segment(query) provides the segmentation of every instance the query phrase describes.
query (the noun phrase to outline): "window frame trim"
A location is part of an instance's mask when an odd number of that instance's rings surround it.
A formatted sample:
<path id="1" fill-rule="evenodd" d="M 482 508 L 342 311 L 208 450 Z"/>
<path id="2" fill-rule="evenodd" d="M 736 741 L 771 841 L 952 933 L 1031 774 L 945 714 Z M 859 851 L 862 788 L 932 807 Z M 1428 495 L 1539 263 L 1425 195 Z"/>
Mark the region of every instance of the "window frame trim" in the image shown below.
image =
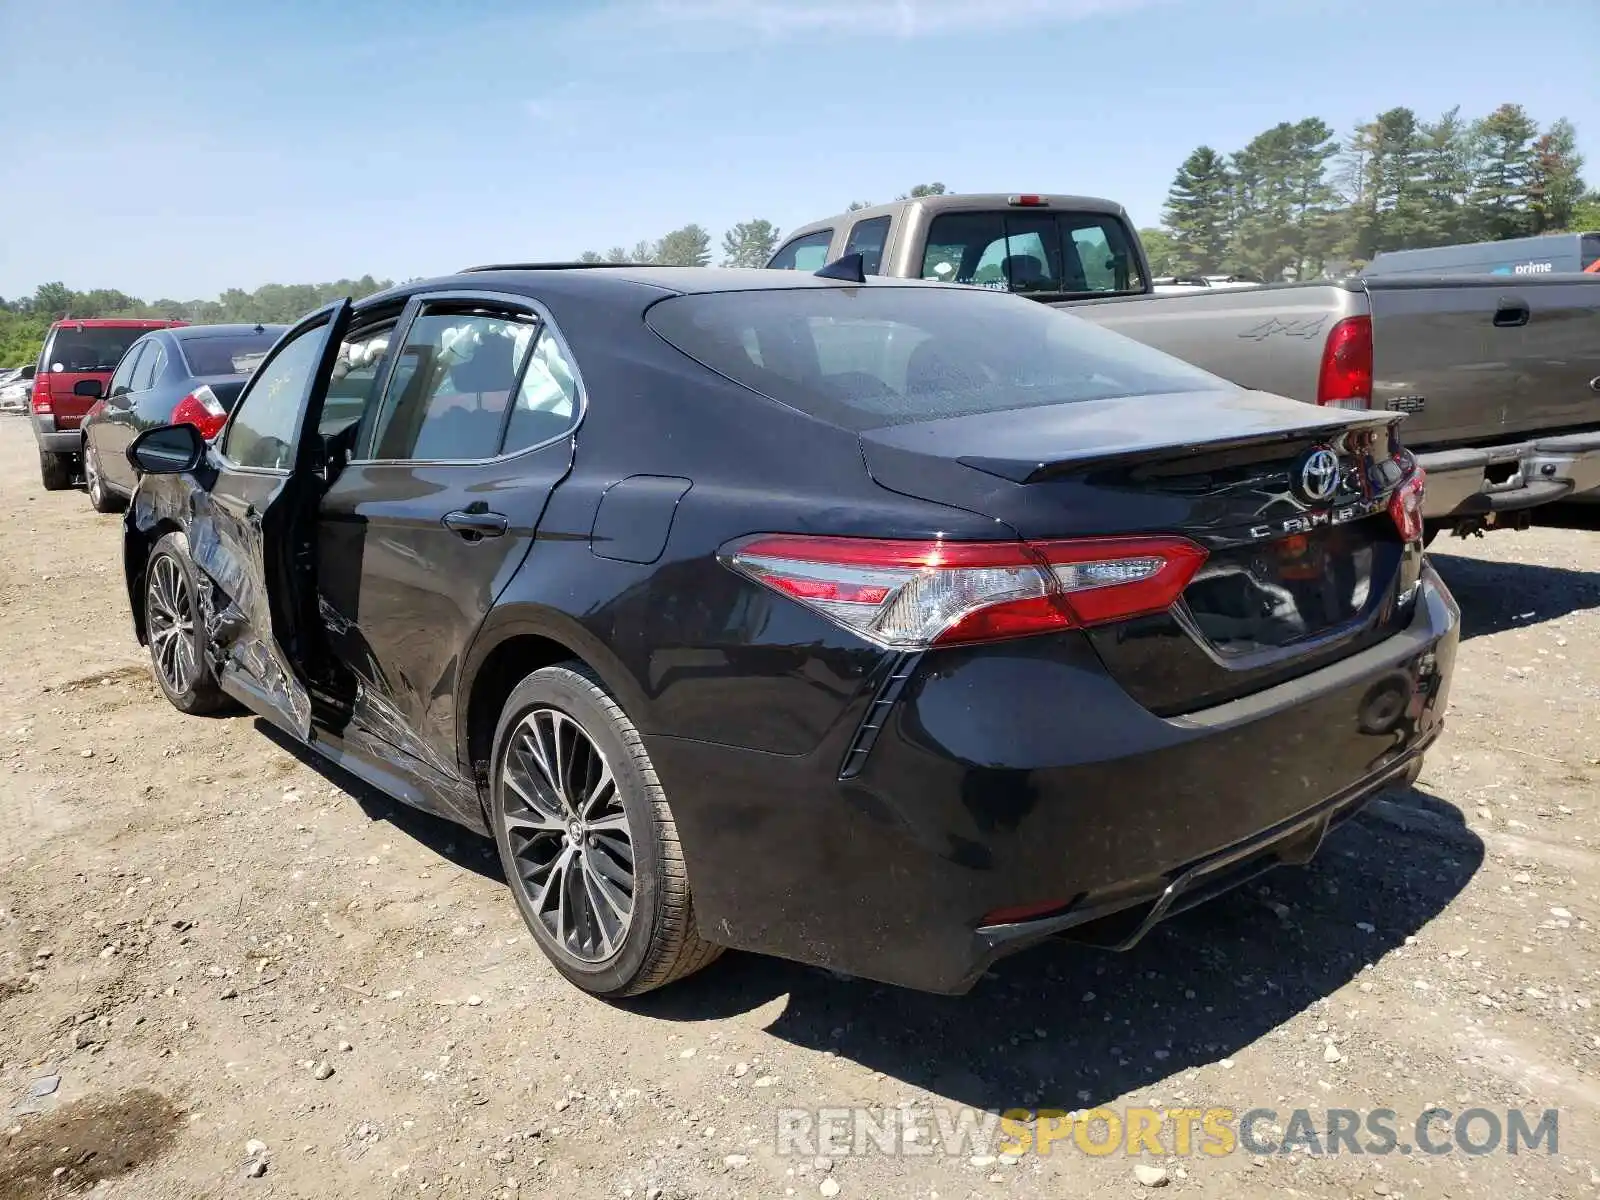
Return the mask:
<path id="1" fill-rule="evenodd" d="M 451 288 L 437 291 L 413 293 L 392 334 L 390 357 L 380 371 L 384 386 L 377 403 L 382 403 L 398 359 L 403 353 L 415 320 L 429 303 L 473 302 L 515 311 L 534 317 L 538 324 L 535 339 L 518 371 L 507 405 L 508 419 L 539 338 L 552 332 L 571 369 L 576 387 L 572 420 L 562 433 L 514 451 L 476 458 L 433 458 L 351 457 L 346 466 L 481 466 L 505 462 L 548 447 L 575 435 L 587 414 L 588 394 L 577 359 L 546 305 L 530 296 L 517 293 Z M 509 422 L 502 420 L 500 439 L 502 447 Z"/>

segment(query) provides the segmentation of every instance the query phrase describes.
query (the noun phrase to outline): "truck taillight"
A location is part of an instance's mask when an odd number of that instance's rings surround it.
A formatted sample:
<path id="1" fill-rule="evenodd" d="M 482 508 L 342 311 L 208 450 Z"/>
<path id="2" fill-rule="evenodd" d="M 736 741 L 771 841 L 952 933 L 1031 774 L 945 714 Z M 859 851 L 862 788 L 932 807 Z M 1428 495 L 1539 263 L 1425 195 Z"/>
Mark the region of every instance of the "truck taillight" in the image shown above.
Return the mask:
<path id="1" fill-rule="evenodd" d="M 729 547 L 720 557 L 725 565 L 879 645 L 902 649 L 991 641 L 1102 624 L 1168 609 L 1177 600 L 1207 557 L 1206 549 L 1183 537 L 1140 536 L 1038 541 L 980 542 L 911 541 L 781 534 L 759 535 Z"/>
<path id="2" fill-rule="evenodd" d="M 36 375 L 31 395 L 31 406 L 34 413 L 42 415 L 53 415 L 53 409 L 49 375 L 41 373 Z"/>
<path id="3" fill-rule="evenodd" d="M 1418 540 L 1423 536 L 1424 526 L 1422 509 L 1425 486 L 1425 470 L 1420 466 L 1415 466 L 1411 474 L 1392 495 L 1389 504 L 1389 512 L 1404 542 L 1410 543 Z"/>
<path id="4" fill-rule="evenodd" d="M 1008 196 L 1008 205 L 1019 207 L 1040 207 L 1047 206 L 1048 202 L 1045 197 L 1039 194 L 1020 194 Z"/>
<path id="5" fill-rule="evenodd" d="M 188 423 L 196 427 L 207 440 L 213 439 L 227 421 L 227 411 L 221 404 L 210 387 L 206 385 L 202 385 L 183 397 L 175 407 L 169 422 L 173 424 Z"/>
<path id="6" fill-rule="evenodd" d="M 1363 410 L 1371 408 L 1374 372 L 1372 327 L 1370 316 L 1356 316 L 1339 321 L 1329 333 L 1324 348 L 1318 380 L 1317 403 L 1324 406 Z"/>

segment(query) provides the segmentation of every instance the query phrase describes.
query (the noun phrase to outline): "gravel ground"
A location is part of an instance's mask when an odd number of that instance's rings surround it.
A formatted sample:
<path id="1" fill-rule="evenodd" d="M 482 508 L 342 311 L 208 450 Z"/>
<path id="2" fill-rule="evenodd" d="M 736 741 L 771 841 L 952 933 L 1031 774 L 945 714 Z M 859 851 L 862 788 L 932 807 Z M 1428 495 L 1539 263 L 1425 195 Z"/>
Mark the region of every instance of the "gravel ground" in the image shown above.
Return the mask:
<path id="1" fill-rule="evenodd" d="M 178 1197 L 928 1197 L 1170 1194 L 1210 1197 L 1571 1197 L 1600 1195 L 1600 952 L 1594 927 L 1600 906 L 1600 531 L 1543 528 L 1442 545 L 1435 560 L 1466 612 L 1449 726 L 1414 791 L 1388 796 L 1330 838 L 1318 860 L 1174 920 L 1126 956 L 1054 945 L 1004 962 L 967 998 L 925 997 L 734 953 L 688 983 L 619 1007 L 589 1000 L 560 981 L 525 935 L 486 840 L 389 802 L 273 738 L 252 718 L 185 719 L 159 697 L 131 633 L 120 570 L 118 518 L 93 515 L 81 493 L 43 493 L 26 423 L 0 416 L 0 835 L 0 1200 L 80 1190 L 150 1200 Z M 1559 1152 L 1402 1154 L 1089 1155 L 1066 1141 L 1017 1158 L 939 1135 L 967 1109 L 1230 1108 L 1312 1109 L 1394 1110 L 1403 1142 L 1417 1114 L 1430 1107 L 1559 1110 Z M 912 1153 L 829 1157 L 779 1152 L 779 1111 L 822 1105 L 927 1115 Z"/>

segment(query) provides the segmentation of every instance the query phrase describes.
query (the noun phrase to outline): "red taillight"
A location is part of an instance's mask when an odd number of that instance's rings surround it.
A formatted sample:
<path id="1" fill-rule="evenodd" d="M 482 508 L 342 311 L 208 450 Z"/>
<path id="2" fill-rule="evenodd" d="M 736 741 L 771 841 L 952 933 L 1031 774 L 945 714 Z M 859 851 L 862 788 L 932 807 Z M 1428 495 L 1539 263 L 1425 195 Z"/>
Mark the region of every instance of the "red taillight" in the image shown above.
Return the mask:
<path id="1" fill-rule="evenodd" d="M 34 413 L 45 415 L 53 415 L 53 410 L 49 376 L 45 374 L 36 374 L 31 395 L 31 406 Z"/>
<path id="2" fill-rule="evenodd" d="M 1038 194 L 1022 194 L 1008 196 L 1008 204 L 1012 206 L 1031 207 L 1045 206 L 1047 202 L 1043 196 Z"/>
<path id="3" fill-rule="evenodd" d="M 188 423 L 196 427 L 207 440 L 215 437 L 225 423 L 228 415 L 209 386 L 203 385 L 183 397 L 175 407 L 170 420 L 172 424 Z"/>
<path id="4" fill-rule="evenodd" d="M 797 601 L 875 643 L 901 649 L 996 640 L 1111 622 L 1166 609 L 1177 599 L 1206 558 L 1206 550 L 1181 537 L 1145 536 L 1026 542 L 910 541 L 800 535 L 760 535 L 730 547 L 721 560 L 731 568 Z"/>
<path id="5" fill-rule="evenodd" d="M 1329 333 L 1324 347 L 1318 382 L 1317 401 L 1319 405 L 1352 409 L 1370 409 L 1373 384 L 1373 345 L 1371 319 L 1367 316 L 1356 316 L 1339 321 Z"/>
<path id="6" fill-rule="evenodd" d="M 1423 534 L 1423 501 L 1425 486 L 1425 472 L 1421 466 L 1414 466 L 1411 476 L 1392 494 L 1389 504 L 1389 512 L 1403 540 L 1408 543 L 1419 540 Z"/>

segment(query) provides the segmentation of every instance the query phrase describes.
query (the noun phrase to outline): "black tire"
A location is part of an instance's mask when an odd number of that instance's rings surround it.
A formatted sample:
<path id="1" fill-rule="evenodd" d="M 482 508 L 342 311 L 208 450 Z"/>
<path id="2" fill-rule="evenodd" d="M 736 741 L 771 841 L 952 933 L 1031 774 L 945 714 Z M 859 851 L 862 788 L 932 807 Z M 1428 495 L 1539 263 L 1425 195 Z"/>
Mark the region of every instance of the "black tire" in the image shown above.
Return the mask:
<path id="1" fill-rule="evenodd" d="M 561 974 L 584 991 L 609 1000 L 637 995 L 683 978 L 711 964 L 723 950 L 698 934 L 687 873 L 670 807 L 639 734 L 615 700 L 583 665 L 575 662 L 536 670 L 522 681 L 507 700 L 494 737 L 489 820 L 514 899 L 537 943 Z M 569 742 L 568 778 L 592 751 L 600 757 L 598 773 L 585 767 L 588 782 L 608 769 L 614 785 L 587 815 L 610 812 L 596 821 L 627 820 L 622 834 L 601 833 L 607 846 L 596 848 L 596 837 L 579 824 L 575 833 L 511 831 L 506 813 L 533 815 L 535 810 L 507 783 L 507 760 L 516 748 L 519 777 L 528 780 L 539 766 L 527 751 L 535 728 L 566 729 L 569 721 L 590 743 Z M 555 886 L 556 866 L 547 870 L 546 904 L 566 901 L 568 880 L 579 889 L 610 872 L 589 870 L 588 862 L 621 864 L 620 855 L 605 852 L 619 838 L 629 843 L 632 861 L 631 911 L 612 949 L 585 954 L 562 940 L 538 910 L 538 861 L 568 855 L 571 867 Z M 575 912 L 600 905 L 593 893 L 574 897 Z M 545 791 L 539 795 L 556 812 L 555 792 Z M 559 925 L 562 916 L 552 913 L 548 919 Z M 588 787 L 573 780 L 575 792 Z M 591 919 L 587 930 L 599 933 Z"/>
<path id="2" fill-rule="evenodd" d="M 197 573 L 188 553 L 186 537 L 179 531 L 162 536 L 151 552 L 144 575 L 145 624 L 154 679 L 174 707 L 190 715 L 204 715 L 228 709 L 230 701 L 217 684 L 206 653 L 206 637 L 198 600 Z M 183 646 L 167 647 L 160 631 L 169 627 L 178 630 L 170 636 L 186 644 L 191 669 L 181 673 L 171 672 L 163 662 L 162 653 L 182 652 Z M 156 593 L 175 578 L 182 581 L 182 590 L 175 602 Z M 187 629 L 181 620 L 174 626 L 165 613 L 175 608 L 177 617 L 187 614 Z"/>
<path id="3" fill-rule="evenodd" d="M 96 513 L 119 513 L 126 505 L 125 500 L 108 486 L 99 467 L 98 452 L 86 438 L 83 458 L 86 489 L 91 506 Z"/>
<path id="4" fill-rule="evenodd" d="M 40 450 L 40 467 L 43 486 L 46 491 L 59 491 L 71 489 L 74 481 L 73 455 Z"/>

